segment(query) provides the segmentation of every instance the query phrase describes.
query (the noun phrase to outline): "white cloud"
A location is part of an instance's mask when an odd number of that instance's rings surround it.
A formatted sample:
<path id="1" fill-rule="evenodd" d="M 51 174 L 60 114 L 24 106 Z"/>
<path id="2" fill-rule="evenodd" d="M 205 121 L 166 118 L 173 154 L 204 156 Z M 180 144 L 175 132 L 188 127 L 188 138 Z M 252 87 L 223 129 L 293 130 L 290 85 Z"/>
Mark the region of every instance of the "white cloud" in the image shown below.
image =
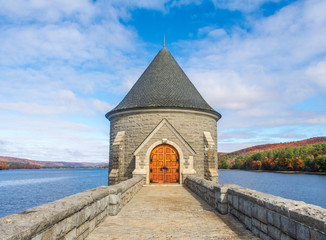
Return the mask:
<path id="1" fill-rule="evenodd" d="M 189 76 L 196 81 L 199 81 L 198 87 L 200 91 L 208 102 L 212 103 L 218 109 L 223 109 L 236 110 L 247 109 L 251 106 L 258 101 L 262 101 L 263 98 L 270 98 L 269 93 L 264 90 L 261 86 L 252 84 L 252 85 L 245 82 L 246 79 L 238 75 L 238 73 L 231 70 L 228 72 L 211 70 L 191 69 L 189 72 Z"/>
<path id="2" fill-rule="evenodd" d="M 325 114 L 320 114 L 312 116 L 311 118 L 307 119 L 307 122 L 310 124 L 315 124 L 326 125 L 326 114 L 324 113 Z"/>
<path id="3" fill-rule="evenodd" d="M 90 64 L 94 62 L 100 61 L 104 64 L 109 64 L 110 68 L 118 68 L 122 61 L 128 61 L 122 53 L 126 51 L 134 51 L 134 46 L 129 40 L 136 37 L 133 32 L 126 29 L 120 24 L 116 23 L 103 23 L 103 25 L 94 25 L 87 29 L 81 29 L 78 25 L 70 23 L 61 23 L 56 25 L 34 26 L 14 27 L 7 29 L 0 29 L 0 33 L 2 37 L 0 40 L 0 52 L 3 57 L 0 58 L 0 64 L 9 66 L 12 64 L 27 65 L 44 65 L 44 63 L 49 63 L 64 64 L 68 62 L 70 66 L 79 66 L 82 64 Z"/>
<path id="4" fill-rule="evenodd" d="M 161 10 L 162 12 L 165 8 L 165 4 L 170 1 L 168 0 L 137 0 L 139 1 L 127 0 L 123 1 L 117 0 L 112 1 L 112 3 L 114 6 L 122 8 L 123 7 L 129 9 L 141 8 L 148 9 Z"/>
<path id="5" fill-rule="evenodd" d="M 5 24 L 0 27 L 0 104 L 1 140 L 6 144 L 1 149 L 0 155 L 23 157 L 40 160 L 87 161 L 108 161 L 108 139 L 109 123 L 103 115 L 113 107 L 106 101 L 111 100 L 110 94 L 117 96 L 124 86 L 125 79 L 130 79 L 129 70 L 137 71 L 138 66 L 144 63 L 136 57 L 131 55 L 136 49 L 141 50 L 141 44 L 134 29 L 121 23 L 119 19 L 128 17 L 126 9 L 115 7 L 105 1 L 64 1 L 58 0 L 52 1 L 33 0 L 29 1 L 0 1 L 1 6 L 0 15 Z"/>
<path id="6" fill-rule="evenodd" d="M 231 129 L 236 129 L 241 132 L 241 128 L 246 128 L 245 132 L 250 133 L 259 127 L 275 129 L 300 124 L 306 137 L 312 137 L 313 131 L 304 131 L 304 128 L 315 125 L 317 129 L 324 123 L 326 107 L 318 112 L 306 110 L 296 110 L 294 107 L 319 94 L 326 94 L 326 66 L 325 62 L 326 52 L 326 19 L 325 15 L 326 7 L 326 1 L 299 1 L 284 7 L 273 15 L 266 17 L 255 18 L 250 15 L 250 21 L 249 31 L 238 28 L 234 28 L 226 33 L 221 29 L 208 26 L 198 30 L 199 41 L 182 41 L 176 44 L 179 48 L 186 49 L 189 53 L 181 59 L 181 64 L 190 78 L 211 106 L 224 115 L 218 124 L 220 131 Z M 219 7 L 247 12 L 252 11 L 267 1 L 253 1 L 245 8 L 245 1 L 219 1 Z M 241 137 L 236 140 L 242 142 L 244 147 L 248 140 L 252 144 L 269 142 L 268 138 L 263 139 L 256 137 L 249 138 Z M 280 132 L 276 141 L 282 140 L 286 141 L 291 140 L 287 135 Z M 225 135 L 221 134 L 220 139 L 222 148 L 231 146 L 223 143 Z M 231 145 L 240 147 L 241 143 Z M 271 136 L 269 132 L 265 136 Z"/>
<path id="7" fill-rule="evenodd" d="M 66 159 L 78 161 L 92 157 L 103 160 L 107 158 L 107 146 L 108 122 L 103 115 L 121 100 L 119 93 L 130 88 L 145 68 L 147 59 L 143 59 L 147 52 L 141 39 L 133 27 L 121 23 L 121 19 L 127 20 L 131 18 L 131 11 L 138 8 L 153 9 L 167 14 L 170 8 L 187 4 L 200 4 L 198 0 L 172 1 L 90 1 L 82 0 L 62 1 L 28 0 L 6 1 L 0 0 L 0 15 L 4 23 L 0 28 L 0 100 L 2 131 L 7 135 L 0 140 L 12 146 L 6 150 L 19 158 L 19 152 L 25 152 L 27 157 L 58 159 L 62 156 Z M 249 136 L 258 126 L 264 128 L 283 126 L 291 124 L 323 124 L 325 112 L 315 113 L 293 111 L 293 107 L 314 96 L 316 92 L 325 93 L 326 16 L 326 1 L 298 1 L 283 8 L 272 16 L 256 18 L 250 14 L 269 0 L 249 1 L 231 1 L 215 1 L 215 7 L 243 11 L 248 18 L 249 31 L 239 28 L 232 28 L 230 32 L 210 24 L 198 30 L 198 36 L 200 40 L 184 41 L 175 44 L 184 54 L 179 62 L 204 97 L 214 108 L 224 114 L 218 125 L 222 130 L 233 128 L 247 128 L 242 134 Z M 263 143 L 264 139 L 242 137 L 244 144 L 248 138 L 253 143 Z M 230 138 L 225 133 L 222 137 Z M 31 130 L 36 132 L 31 136 Z"/>
<path id="8" fill-rule="evenodd" d="M 280 0 L 213 0 L 213 2 L 216 8 L 228 9 L 229 10 L 234 11 L 236 10 L 246 12 L 250 12 L 255 10 L 265 3 L 270 2 L 280 2 Z"/>
<path id="9" fill-rule="evenodd" d="M 112 108 L 110 105 L 98 99 L 88 98 L 79 98 L 70 90 L 66 90 L 64 89 L 53 92 L 49 92 L 44 96 L 39 95 L 37 99 L 36 97 L 37 102 L 28 100 L 22 101 L 11 102 L 4 100 L 0 103 L 0 108 L 4 111 L 13 111 L 34 116 L 32 115 L 57 116 L 67 114 L 81 114 L 85 116 L 88 115 L 93 115 L 97 112 L 105 113 Z"/>
<path id="10" fill-rule="evenodd" d="M 12 21 L 25 21 L 36 20 L 42 22 L 55 22 L 61 20 L 62 18 L 69 17 L 72 15 L 76 17 L 80 20 L 86 19 L 93 15 L 95 11 L 94 4 L 91 4 L 91 2 L 86 0 L 72 0 L 68 1 L 62 0 L 55 0 L 51 1 L 41 0 L 24 0 L 10 1 L 0 0 L 1 7 L 0 14 L 6 17 Z"/>
<path id="11" fill-rule="evenodd" d="M 113 108 L 111 105 L 105 102 L 101 101 L 97 99 L 94 99 L 92 102 L 93 105 L 95 109 L 96 109 L 102 113 L 106 114 L 109 111 Z"/>
<path id="12" fill-rule="evenodd" d="M 170 0 L 172 8 L 174 6 L 180 7 L 184 5 L 188 5 L 193 4 L 198 5 L 202 3 L 204 1 L 202 0 L 174 0 L 171 2 Z"/>
<path id="13" fill-rule="evenodd" d="M 313 82 L 314 82 L 320 87 L 324 89 L 326 89 L 326 61 L 321 61 L 314 65 L 307 68 L 306 73 L 311 80 Z"/>
<path id="14" fill-rule="evenodd" d="M 324 1 L 307 1 L 285 7 L 276 14 L 265 19 L 261 19 L 255 23 L 252 30 L 246 34 L 236 29 L 228 35 L 222 33 L 222 38 L 216 40 L 211 36 L 214 31 L 222 32 L 218 29 L 214 30 L 207 27 L 208 32 L 207 37 L 194 43 L 185 42 L 179 43 L 192 52 L 189 59 L 183 58 L 186 71 L 195 84 L 211 104 L 219 110 L 230 110 L 253 109 L 263 117 L 267 115 L 263 112 L 270 112 L 270 116 L 276 116 L 280 113 L 289 111 L 293 106 L 314 95 L 319 89 L 310 84 L 315 82 L 322 86 L 324 82 L 324 63 L 320 62 L 315 66 L 307 66 L 312 60 L 326 54 L 326 18 L 320 17 L 326 8 Z M 315 9 L 315 17 L 310 13 L 310 9 Z M 313 79 L 308 75 L 314 75 Z"/>

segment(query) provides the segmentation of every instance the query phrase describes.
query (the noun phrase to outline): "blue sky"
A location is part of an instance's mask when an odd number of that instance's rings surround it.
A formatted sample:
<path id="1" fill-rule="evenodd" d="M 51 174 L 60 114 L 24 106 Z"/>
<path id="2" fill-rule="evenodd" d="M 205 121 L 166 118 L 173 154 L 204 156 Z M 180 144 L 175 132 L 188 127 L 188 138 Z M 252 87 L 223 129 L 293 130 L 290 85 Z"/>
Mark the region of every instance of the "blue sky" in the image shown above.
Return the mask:
<path id="1" fill-rule="evenodd" d="M 53 161 L 108 162 L 109 121 L 103 115 L 119 103 L 161 48 L 166 34 L 166 46 L 209 104 L 224 116 L 218 123 L 218 151 L 227 152 L 258 144 L 293 141 L 318 136 L 326 136 L 326 2 L 322 0 L 305 1 L 259 0 L 169 0 L 110 1 L 64 0 L 22 0 L 8 1 L 0 0 L 0 155 Z"/>

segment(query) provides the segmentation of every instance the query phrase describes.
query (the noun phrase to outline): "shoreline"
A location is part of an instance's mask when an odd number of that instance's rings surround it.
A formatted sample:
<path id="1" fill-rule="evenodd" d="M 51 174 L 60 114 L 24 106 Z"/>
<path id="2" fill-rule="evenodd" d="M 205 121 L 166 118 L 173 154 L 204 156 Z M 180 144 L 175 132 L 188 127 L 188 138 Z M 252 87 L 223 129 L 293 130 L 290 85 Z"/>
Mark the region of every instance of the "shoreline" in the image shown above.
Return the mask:
<path id="1" fill-rule="evenodd" d="M 266 172 L 275 173 L 292 174 L 302 174 L 319 175 L 326 175 L 326 172 L 315 172 L 299 171 L 278 171 L 262 170 L 253 170 L 237 169 L 219 169 L 217 170 L 232 171 L 240 171 L 257 172 Z"/>
<path id="2" fill-rule="evenodd" d="M 108 168 L 98 167 L 75 167 L 77 168 L 73 167 L 43 167 L 35 169 L 30 168 L 32 169 L 25 168 L 27 169 L 23 168 L 19 169 L 0 169 L 0 171 L 18 170 L 37 170 L 48 169 L 46 170 L 51 169 L 61 169 L 59 170 L 66 169 L 106 169 Z"/>

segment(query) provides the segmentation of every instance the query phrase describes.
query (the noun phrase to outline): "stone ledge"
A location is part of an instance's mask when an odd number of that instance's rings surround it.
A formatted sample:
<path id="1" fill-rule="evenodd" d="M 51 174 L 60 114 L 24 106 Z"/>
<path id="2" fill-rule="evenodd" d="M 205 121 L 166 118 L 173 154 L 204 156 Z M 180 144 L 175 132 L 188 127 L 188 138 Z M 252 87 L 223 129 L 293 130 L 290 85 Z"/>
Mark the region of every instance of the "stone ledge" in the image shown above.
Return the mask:
<path id="1" fill-rule="evenodd" d="M 12 239 L 28 239 L 40 231 L 49 227 L 55 224 L 79 211 L 97 200 L 109 195 L 108 187 L 102 186 L 97 188 L 92 189 L 49 203 L 33 208 L 27 210 L 16 214 L 10 215 L 0 219 L 0 236 L 20 236 Z"/>
<path id="2" fill-rule="evenodd" d="M 59 200 L 52 202 L 15 214 L 0 218 L 0 239 L 31 239 L 37 235 L 54 235 L 62 237 L 67 234 L 72 234 L 72 230 L 79 227 L 88 221 L 92 221 L 92 224 L 87 224 L 92 226 L 99 223 L 108 213 L 109 201 L 109 196 L 113 196 L 117 194 L 122 195 L 138 183 L 142 183 L 142 177 L 135 177 L 117 185 L 111 186 L 102 186 L 69 196 Z M 129 198 L 133 196 L 133 194 L 129 194 Z M 137 192 L 137 189 L 132 190 L 133 191 Z"/>
<path id="3" fill-rule="evenodd" d="M 143 177 L 141 176 L 136 176 L 130 179 L 120 183 L 116 185 L 115 186 L 119 188 L 120 191 L 120 188 L 122 193 L 124 193 L 125 192 L 132 187 L 138 183 L 142 181 L 143 181 Z"/>
<path id="4" fill-rule="evenodd" d="M 188 180 L 187 179 L 204 187 L 211 191 L 214 191 L 214 188 L 220 186 L 220 185 L 214 182 L 204 179 L 193 176 L 187 176 L 186 180 L 184 181 Z"/>
<path id="5" fill-rule="evenodd" d="M 267 209 L 306 225 L 313 228 L 316 228 L 322 231 L 326 232 L 326 209 L 320 207 L 315 205 L 307 204 L 302 201 L 298 201 L 287 199 L 269 194 L 263 193 L 253 190 L 239 187 L 241 188 L 230 188 L 228 193 L 234 196 L 237 196 L 244 199 L 254 203 Z"/>

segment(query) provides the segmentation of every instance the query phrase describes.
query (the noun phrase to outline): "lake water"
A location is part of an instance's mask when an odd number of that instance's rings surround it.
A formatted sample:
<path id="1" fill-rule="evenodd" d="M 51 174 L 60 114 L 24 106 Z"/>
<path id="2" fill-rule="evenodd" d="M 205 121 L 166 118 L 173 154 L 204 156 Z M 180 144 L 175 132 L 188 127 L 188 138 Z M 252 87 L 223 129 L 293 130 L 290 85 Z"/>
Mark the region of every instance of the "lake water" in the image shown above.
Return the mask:
<path id="1" fill-rule="evenodd" d="M 46 203 L 92 188 L 103 185 L 107 185 L 108 177 L 108 169 L 41 169 L 39 170 L 18 170 L 0 171 L 0 217 L 23 211 L 30 208 Z M 326 175 L 289 174 L 262 172 L 234 171 L 219 170 L 219 178 L 221 184 L 232 183 L 263 192 L 291 199 L 303 201 L 326 208 Z"/>
<path id="2" fill-rule="evenodd" d="M 0 217 L 23 211 L 30 208 L 46 203 L 51 202 L 82 191 L 99 186 L 108 184 L 108 169 L 40 169 L 38 170 L 12 170 L 0 171 Z"/>
<path id="3" fill-rule="evenodd" d="M 285 198 L 301 201 L 311 204 L 317 205 L 326 208 L 326 175 L 298 174 L 275 173 L 271 172 L 238 171 L 234 170 L 230 171 L 226 170 L 219 170 L 219 184 L 235 184 L 262 192 L 267 193 Z"/>

